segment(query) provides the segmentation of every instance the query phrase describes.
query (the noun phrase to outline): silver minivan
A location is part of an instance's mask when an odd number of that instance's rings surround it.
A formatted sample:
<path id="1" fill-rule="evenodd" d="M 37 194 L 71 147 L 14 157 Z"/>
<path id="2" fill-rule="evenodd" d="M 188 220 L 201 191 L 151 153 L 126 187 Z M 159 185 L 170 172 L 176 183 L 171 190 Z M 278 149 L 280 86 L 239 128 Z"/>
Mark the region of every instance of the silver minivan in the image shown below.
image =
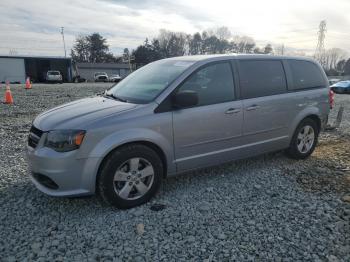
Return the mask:
<path id="1" fill-rule="evenodd" d="M 99 193 L 105 201 L 120 208 L 129 208 L 147 202 L 157 191 L 163 178 L 186 171 L 219 164 L 225 162 L 274 151 L 285 150 L 289 156 L 298 159 L 304 159 L 312 153 L 317 143 L 319 133 L 326 122 L 333 99 L 326 76 L 319 64 L 308 58 L 255 55 L 210 55 L 178 57 L 161 60 L 149 64 L 139 69 L 101 95 L 79 100 L 54 108 L 39 115 L 34 121 L 29 134 L 27 152 L 30 169 L 30 177 L 38 189 L 47 194 L 54 196 L 75 196 Z"/>

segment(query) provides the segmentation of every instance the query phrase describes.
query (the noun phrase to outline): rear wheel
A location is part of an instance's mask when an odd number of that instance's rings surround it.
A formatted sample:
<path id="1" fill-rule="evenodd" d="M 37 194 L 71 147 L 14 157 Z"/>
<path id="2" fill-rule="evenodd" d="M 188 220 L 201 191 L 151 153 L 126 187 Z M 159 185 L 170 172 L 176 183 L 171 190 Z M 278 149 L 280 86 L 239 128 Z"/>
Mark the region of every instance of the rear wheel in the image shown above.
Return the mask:
<path id="1" fill-rule="evenodd" d="M 288 155 L 296 159 L 304 159 L 311 155 L 315 148 L 317 144 L 319 132 L 319 128 L 315 121 L 309 118 L 306 118 L 299 124 L 293 136 L 290 146 L 287 150 Z"/>
<path id="2" fill-rule="evenodd" d="M 162 162 L 156 152 L 146 146 L 134 144 L 122 147 L 111 154 L 103 164 L 98 181 L 98 189 L 101 196 L 108 203 L 122 209 L 129 208 L 140 205 L 150 200 L 155 195 L 159 188 L 163 174 L 163 167 Z"/>

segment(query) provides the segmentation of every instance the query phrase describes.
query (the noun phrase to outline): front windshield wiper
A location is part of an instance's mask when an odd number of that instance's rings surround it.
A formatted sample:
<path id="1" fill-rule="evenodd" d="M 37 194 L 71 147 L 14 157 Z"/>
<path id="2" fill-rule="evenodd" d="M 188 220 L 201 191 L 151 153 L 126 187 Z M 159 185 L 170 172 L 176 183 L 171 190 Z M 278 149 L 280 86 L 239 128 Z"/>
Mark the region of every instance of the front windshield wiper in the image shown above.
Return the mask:
<path id="1" fill-rule="evenodd" d="M 122 98 L 117 96 L 112 93 L 107 93 L 107 92 L 103 95 L 106 97 L 110 97 L 116 100 L 127 103 L 128 101 Z"/>

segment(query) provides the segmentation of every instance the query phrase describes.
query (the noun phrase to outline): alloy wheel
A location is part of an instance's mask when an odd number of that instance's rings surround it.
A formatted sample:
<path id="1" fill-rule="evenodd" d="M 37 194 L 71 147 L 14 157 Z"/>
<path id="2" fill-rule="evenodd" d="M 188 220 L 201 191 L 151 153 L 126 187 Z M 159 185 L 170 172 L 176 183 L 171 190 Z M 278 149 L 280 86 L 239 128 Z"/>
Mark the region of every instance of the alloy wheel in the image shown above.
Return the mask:
<path id="1" fill-rule="evenodd" d="M 138 158 L 132 158 L 126 161 L 118 167 L 113 179 L 114 189 L 118 196 L 126 200 L 134 200 L 139 198 L 143 196 L 148 192 L 152 185 L 154 180 L 154 169 L 151 163 L 145 159 L 137 157 Z"/>
<path id="2" fill-rule="evenodd" d="M 297 137 L 297 147 L 300 153 L 304 154 L 310 151 L 314 144 L 315 140 L 315 132 L 313 128 L 309 125 L 305 125 L 300 131 Z"/>

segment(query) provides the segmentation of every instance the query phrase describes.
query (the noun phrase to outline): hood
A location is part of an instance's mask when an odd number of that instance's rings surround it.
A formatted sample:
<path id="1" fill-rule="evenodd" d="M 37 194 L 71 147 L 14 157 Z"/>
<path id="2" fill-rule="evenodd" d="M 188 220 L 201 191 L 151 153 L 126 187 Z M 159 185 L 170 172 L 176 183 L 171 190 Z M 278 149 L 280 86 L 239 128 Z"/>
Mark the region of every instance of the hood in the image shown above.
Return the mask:
<path id="1" fill-rule="evenodd" d="M 84 129 L 84 126 L 90 122 L 113 114 L 117 114 L 136 107 L 138 106 L 135 104 L 126 103 L 103 97 L 97 96 L 94 97 L 77 100 L 51 109 L 39 115 L 33 122 L 34 126 L 43 131 L 47 131 L 55 129 Z"/>

